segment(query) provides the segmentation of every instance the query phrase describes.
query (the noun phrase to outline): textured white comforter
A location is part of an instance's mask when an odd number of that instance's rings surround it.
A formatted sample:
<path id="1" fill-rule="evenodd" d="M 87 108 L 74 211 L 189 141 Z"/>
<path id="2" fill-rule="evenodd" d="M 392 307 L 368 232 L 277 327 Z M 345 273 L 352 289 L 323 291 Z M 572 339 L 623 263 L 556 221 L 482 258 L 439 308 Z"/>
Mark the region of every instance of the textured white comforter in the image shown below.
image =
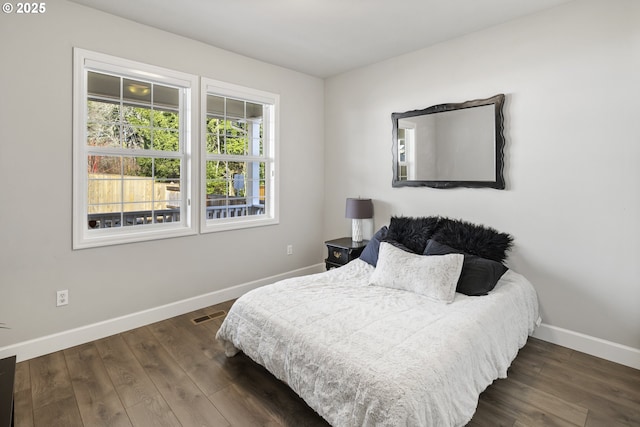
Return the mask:
<path id="1" fill-rule="evenodd" d="M 533 330 L 538 316 L 537 296 L 531 284 L 522 276 L 510 270 L 505 273 L 494 290 L 488 296 L 470 297 L 457 293 L 452 304 L 437 303 L 411 292 L 368 285 L 368 279 L 374 268 L 360 260 L 356 260 L 343 267 L 314 275 L 289 279 L 251 291 L 236 301 L 216 336 L 225 346 L 227 356 L 233 356 L 240 350 L 288 385 L 333 426 L 458 426 L 466 424 L 474 414 L 480 393 L 497 378 L 504 378 L 510 364 Z"/>

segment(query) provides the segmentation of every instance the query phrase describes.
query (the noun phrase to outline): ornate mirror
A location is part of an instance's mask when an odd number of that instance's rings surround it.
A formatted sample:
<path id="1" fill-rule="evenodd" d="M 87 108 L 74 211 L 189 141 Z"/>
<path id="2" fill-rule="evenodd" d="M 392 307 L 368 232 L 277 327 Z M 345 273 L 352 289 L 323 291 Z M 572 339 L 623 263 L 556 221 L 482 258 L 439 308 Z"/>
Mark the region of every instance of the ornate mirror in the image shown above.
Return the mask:
<path id="1" fill-rule="evenodd" d="M 490 98 L 457 103 L 435 105 L 424 109 L 392 114 L 393 136 L 393 186 L 427 186 L 437 188 L 468 187 L 487 187 L 499 189 L 505 189 L 503 173 L 503 150 L 504 146 L 503 125 L 503 107 L 505 95 L 499 94 Z"/>

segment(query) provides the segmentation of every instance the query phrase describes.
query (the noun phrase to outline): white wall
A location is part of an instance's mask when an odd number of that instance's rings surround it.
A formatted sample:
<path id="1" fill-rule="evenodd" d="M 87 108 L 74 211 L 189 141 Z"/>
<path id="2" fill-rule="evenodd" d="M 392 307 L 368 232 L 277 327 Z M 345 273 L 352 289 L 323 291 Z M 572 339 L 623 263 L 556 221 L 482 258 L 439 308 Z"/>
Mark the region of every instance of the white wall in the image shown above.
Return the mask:
<path id="1" fill-rule="evenodd" d="M 387 223 L 391 215 L 443 215 L 484 224 L 515 235 L 515 245 L 507 264 L 527 277 L 538 290 L 542 318 L 550 332 L 564 332 L 628 349 L 640 367 L 640 236 L 640 2 L 632 0 L 587 0 L 574 2 L 537 14 L 331 78 L 326 81 L 325 198 L 325 238 L 349 235 L 348 223 L 344 218 L 344 198 L 358 195 L 374 199 L 375 219 L 370 232 Z M 391 113 L 492 96 L 498 93 L 506 93 L 506 190 L 470 189 L 391 188 Z"/>
<path id="2" fill-rule="evenodd" d="M 0 354 L 3 347 L 153 308 L 321 263 L 323 250 L 322 237 L 324 153 L 323 80 L 257 61 L 68 2 L 56 0 L 47 3 L 46 13 L 42 15 L 0 14 L 0 201 L 0 320 L 12 328 L 0 331 Z M 281 98 L 280 143 L 280 225 L 93 249 L 71 251 L 72 127 L 72 47 L 78 47 L 280 94 Z M 57 289 L 69 289 L 71 304 L 62 308 L 55 308 L 55 294 Z M 293 244 L 295 254 L 286 256 L 286 244 Z"/>

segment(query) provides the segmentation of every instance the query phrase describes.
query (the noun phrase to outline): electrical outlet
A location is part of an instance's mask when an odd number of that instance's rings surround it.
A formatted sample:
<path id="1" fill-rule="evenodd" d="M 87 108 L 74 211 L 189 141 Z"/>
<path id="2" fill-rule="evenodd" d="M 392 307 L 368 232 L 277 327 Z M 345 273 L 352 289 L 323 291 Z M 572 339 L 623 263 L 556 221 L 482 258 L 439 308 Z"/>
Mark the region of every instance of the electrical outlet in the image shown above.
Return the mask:
<path id="1" fill-rule="evenodd" d="M 287 255 L 292 255 L 293 253 L 293 245 L 289 244 L 288 246 L 287 244 L 286 251 Z"/>
<path id="2" fill-rule="evenodd" d="M 68 290 L 58 290 L 57 293 L 56 306 L 63 306 L 68 304 L 69 302 L 69 295 Z"/>

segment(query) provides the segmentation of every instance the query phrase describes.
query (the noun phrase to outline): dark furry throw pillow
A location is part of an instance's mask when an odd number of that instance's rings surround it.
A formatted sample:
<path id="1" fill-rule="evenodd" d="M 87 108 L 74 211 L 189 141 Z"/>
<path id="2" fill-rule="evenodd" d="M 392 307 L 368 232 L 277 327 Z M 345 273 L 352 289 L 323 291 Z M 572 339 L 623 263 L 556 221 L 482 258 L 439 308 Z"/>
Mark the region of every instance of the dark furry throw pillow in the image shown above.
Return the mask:
<path id="1" fill-rule="evenodd" d="M 417 218 L 407 217 L 392 217 L 388 229 L 386 239 L 396 241 L 401 244 L 414 253 L 422 254 L 426 246 L 428 240 L 436 229 L 440 218 L 438 217 L 421 217 Z"/>
<path id="2" fill-rule="evenodd" d="M 438 228 L 432 238 L 443 244 L 467 253 L 499 262 L 504 262 L 507 256 L 507 251 L 511 248 L 513 241 L 512 236 L 508 234 L 499 232 L 492 228 L 474 224 L 465 221 L 443 218 L 439 221 Z"/>

